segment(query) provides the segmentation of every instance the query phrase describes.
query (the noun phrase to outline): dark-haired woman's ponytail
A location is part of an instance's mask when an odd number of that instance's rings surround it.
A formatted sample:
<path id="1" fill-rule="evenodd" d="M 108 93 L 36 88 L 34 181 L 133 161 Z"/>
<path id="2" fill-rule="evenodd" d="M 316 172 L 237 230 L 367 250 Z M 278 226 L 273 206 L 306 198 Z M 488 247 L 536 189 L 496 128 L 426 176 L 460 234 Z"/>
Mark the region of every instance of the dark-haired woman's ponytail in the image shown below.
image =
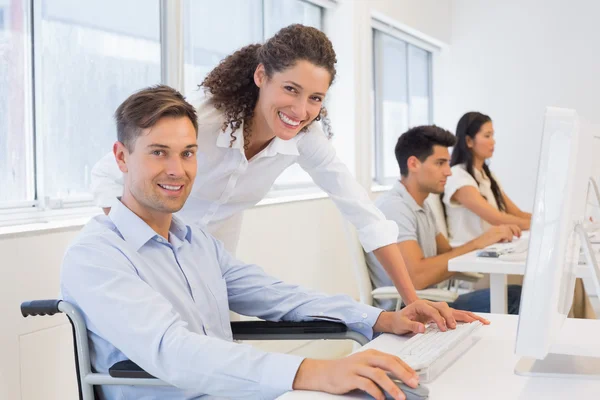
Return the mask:
<path id="1" fill-rule="evenodd" d="M 485 173 L 490 181 L 491 185 L 491 189 L 497 204 L 499 211 L 506 212 L 506 205 L 503 197 L 502 192 L 497 182 L 492 175 L 488 166 L 485 162 L 483 165 L 483 169 Z"/>

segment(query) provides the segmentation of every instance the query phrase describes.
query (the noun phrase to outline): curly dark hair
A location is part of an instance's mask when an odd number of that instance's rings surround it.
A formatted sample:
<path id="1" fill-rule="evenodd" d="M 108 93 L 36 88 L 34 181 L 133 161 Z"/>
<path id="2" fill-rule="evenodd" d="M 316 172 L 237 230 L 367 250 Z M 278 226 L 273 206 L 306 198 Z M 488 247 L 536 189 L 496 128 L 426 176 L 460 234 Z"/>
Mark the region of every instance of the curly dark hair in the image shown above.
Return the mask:
<path id="1" fill-rule="evenodd" d="M 232 128 L 231 137 L 231 146 L 236 139 L 233 133 L 244 123 L 244 149 L 248 148 L 251 131 L 248 123 L 252 120 L 258 98 L 259 90 L 254 81 L 254 73 L 259 64 L 263 64 L 268 78 L 272 77 L 275 72 L 280 72 L 295 65 L 298 60 L 306 60 L 317 66 L 325 68 L 331 75 L 330 84 L 334 81 L 336 73 L 335 65 L 337 61 L 335 52 L 331 42 L 324 33 L 315 28 L 298 24 L 294 24 L 282 29 L 262 45 L 254 44 L 246 46 L 223 59 L 206 77 L 199 87 L 203 87 L 205 92 L 211 96 L 211 100 L 215 108 L 224 112 L 225 120 L 222 129 L 226 130 L 228 126 Z M 322 120 L 324 129 L 328 137 L 332 136 L 326 110 L 323 106 L 319 115 L 315 120 Z M 301 130 L 306 131 L 308 126 Z"/>

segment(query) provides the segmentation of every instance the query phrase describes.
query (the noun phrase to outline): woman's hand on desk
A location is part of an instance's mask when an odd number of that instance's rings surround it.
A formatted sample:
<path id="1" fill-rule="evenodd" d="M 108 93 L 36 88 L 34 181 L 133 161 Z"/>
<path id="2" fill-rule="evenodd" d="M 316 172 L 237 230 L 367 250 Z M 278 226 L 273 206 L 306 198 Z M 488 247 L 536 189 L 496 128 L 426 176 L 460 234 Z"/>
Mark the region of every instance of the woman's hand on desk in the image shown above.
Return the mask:
<path id="1" fill-rule="evenodd" d="M 396 377 L 412 388 L 417 387 L 419 381 L 417 373 L 398 357 L 372 349 L 359 352 L 342 359 L 334 360 L 323 360 L 305 359 L 300 366 L 293 383 L 293 390 L 316 390 L 334 394 L 343 394 L 358 389 L 366 392 L 376 399 L 384 400 L 382 389 L 390 394 L 396 399 L 405 399 L 405 396 L 389 375 Z"/>
<path id="2" fill-rule="evenodd" d="M 476 320 L 480 321 L 485 324 L 489 324 L 489 322 L 473 313 L 465 311 L 456 310 L 450 307 L 444 302 L 433 302 L 425 300 L 419 300 L 412 303 L 399 311 L 393 312 L 382 312 L 372 329 L 376 332 L 392 333 L 400 335 L 408 333 L 421 333 L 425 331 L 424 324 L 432 321 L 436 323 L 441 331 L 455 328 L 457 322 L 472 322 Z"/>

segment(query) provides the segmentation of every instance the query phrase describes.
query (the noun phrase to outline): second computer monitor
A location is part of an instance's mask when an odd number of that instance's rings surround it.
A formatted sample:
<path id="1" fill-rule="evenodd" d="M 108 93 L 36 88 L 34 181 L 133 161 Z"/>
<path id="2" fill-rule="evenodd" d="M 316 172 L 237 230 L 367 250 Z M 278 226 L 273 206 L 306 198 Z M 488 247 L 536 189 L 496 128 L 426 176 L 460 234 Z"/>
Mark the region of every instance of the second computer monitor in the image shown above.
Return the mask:
<path id="1" fill-rule="evenodd" d="M 588 180 L 591 172 L 591 162 L 586 155 L 590 140 L 587 136 L 588 132 L 580 131 L 577 114 L 574 110 L 547 107 L 545 116 L 536 188 L 528 254 L 520 310 L 516 349 L 518 355 L 540 359 L 546 356 L 572 305 L 575 281 L 575 270 L 578 263 L 581 243 L 577 227 L 582 224 L 584 219 Z"/>

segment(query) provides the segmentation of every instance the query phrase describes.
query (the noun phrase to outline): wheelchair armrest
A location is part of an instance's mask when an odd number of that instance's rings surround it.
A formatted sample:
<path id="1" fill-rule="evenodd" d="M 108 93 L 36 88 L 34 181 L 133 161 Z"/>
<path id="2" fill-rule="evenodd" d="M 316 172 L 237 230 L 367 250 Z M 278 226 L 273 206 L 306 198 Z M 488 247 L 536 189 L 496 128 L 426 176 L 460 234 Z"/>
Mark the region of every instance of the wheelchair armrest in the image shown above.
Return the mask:
<path id="1" fill-rule="evenodd" d="M 62 300 L 53 299 L 51 300 L 36 300 L 23 302 L 20 307 L 23 317 L 32 316 L 38 316 L 53 315 L 57 313 L 62 313 L 59 309 L 59 305 Z"/>
<path id="2" fill-rule="evenodd" d="M 124 378 L 147 379 L 156 379 L 155 377 L 148 373 L 136 364 L 130 360 L 125 360 L 116 363 L 109 368 L 109 376 L 116 378 Z"/>
<path id="3" fill-rule="evenodd" d="M 234 340 L 317 340 L 321 339 L 340 340 L 353 340 L 362 345 L 366 344 L 369 340 L 361 334 L 351 330 L 341 323 L 326 321 L 309 321 L 293 322 L 281 321 L 277 322 L 265 321 L 233 321 L 231 325 Z"/>
<path id="4" fill-rule="evenodd" d="M 347 326 L 341 323 L 325 321 L 310 321 L 294 322 L 280 321 L 276 322 L 268 321 L 233 321 L 231 325 L 232 332 L 234 337 L 242 335 L 246 336 L 251 335 L 262 336 L 260 335 L 289 334 L 318 334 L 339 333 L 348 332 Z"/>

